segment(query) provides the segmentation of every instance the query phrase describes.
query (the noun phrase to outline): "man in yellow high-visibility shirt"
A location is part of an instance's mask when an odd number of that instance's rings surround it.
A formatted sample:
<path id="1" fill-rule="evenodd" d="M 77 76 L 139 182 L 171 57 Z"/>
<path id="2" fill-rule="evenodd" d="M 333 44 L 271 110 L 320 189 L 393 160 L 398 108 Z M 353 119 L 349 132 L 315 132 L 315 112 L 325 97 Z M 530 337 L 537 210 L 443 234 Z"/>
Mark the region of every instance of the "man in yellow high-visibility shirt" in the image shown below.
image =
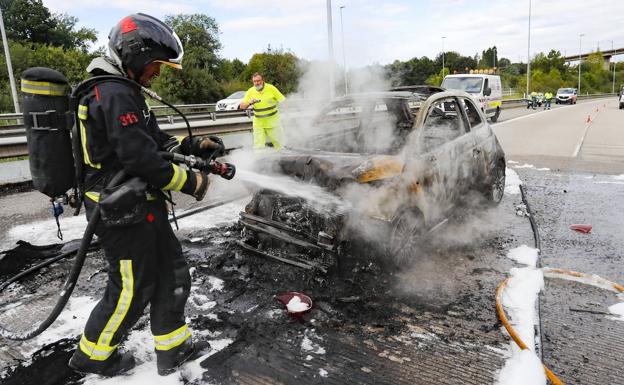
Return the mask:
<path id="1" fill-rule="evenodd" d="M 254 86 L 247 90 L 243 100 L 240 105 L 240 109 L 244 110 L 253 105 L 254 116 L 253 121 L 253 127 L 254 149 L 260 149 L 265 147 L 266 143 L 266 135 L 270 138 L 271 142 L 276 150 L 281 150 L 284 135 L 279 116 L 278 104 L 286 100 L 283 94 L 274 86 L 265 82 L 259 73 L 254 73 L 252 79 Z"/>

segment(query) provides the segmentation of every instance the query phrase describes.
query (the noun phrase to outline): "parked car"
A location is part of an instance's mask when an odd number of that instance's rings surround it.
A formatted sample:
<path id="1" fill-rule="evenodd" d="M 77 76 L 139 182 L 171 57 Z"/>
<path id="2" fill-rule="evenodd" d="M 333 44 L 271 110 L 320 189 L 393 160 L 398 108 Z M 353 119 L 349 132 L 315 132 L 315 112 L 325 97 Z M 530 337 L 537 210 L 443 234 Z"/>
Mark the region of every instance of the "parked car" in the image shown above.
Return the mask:
<path id="1" fill-rule="evenodd" d="M 555 102 L 556 100 L 556 104 L 562 104 L 567 103 L 572 104 L 576 104 L 577 100 L 577 89 L 575 88 L 560 88 L 557 92 Z"/>
<path id="2" fill-rule="evenodd" d="M 624 109 L 624 93 L 622 93 L 619 98 L 619 109 Z"/>
<path id="3" fill-rule="evenodd" d="M 243 99 L 246 91 L 237 91 L 227 97 L 227 98 L 219 100 L 216 104 L 216 111 L 227 111 L 238 110 L 239 106 Z"/>
<path id="4" fill-rule="evenodd" d="M 456 207 L 475 195 L 494 205 L 502 200 L 505 183 L 505 155 L 485 115 L 472 96 L 465 92 L 430 89 L 427 93 L 396 91 L 348 95 L 333 101 L 322 110 L 295 144 L 255 164 L 266 164 L 268 168 L 279 169 L 282 174 L 323 187 L 345 205 L 320 209 L 315 203 L 266 189 L 256 192 L 240 218 L 247 237 L 241 246 L 268 256 L 271 252 L 283 255 L 281 261 L 293 247 L 340 254 L 344 243 L 373 227 L 382 229 L 373 233 L 384 238 L 375 245 L 388 245 L 384 250 L 399 261 L 408 260 L 419 246 L 418 238 L 445 220 Z M 300 251 L 293 254 L 300 256 L 306 253 Z"/>

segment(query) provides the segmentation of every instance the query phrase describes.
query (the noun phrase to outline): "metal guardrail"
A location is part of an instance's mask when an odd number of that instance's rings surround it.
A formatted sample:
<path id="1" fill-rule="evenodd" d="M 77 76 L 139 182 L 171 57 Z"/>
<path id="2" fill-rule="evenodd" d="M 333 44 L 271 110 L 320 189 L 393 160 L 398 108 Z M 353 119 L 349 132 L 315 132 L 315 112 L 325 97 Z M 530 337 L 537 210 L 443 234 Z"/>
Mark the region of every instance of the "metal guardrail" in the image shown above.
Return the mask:
<path id="1" fill-rule="evenodd" d="M 196 134 L 224 134 L 239 133 L 245 131 L 251 131 L 251 118 L 253 114 L 252 110 L 240 111 L 208 111 L 214 108 L 215 104 L 194 104 L 175 106 L 185 112 L 193 130 Z M 25 128 L 22 124 L 0 126 L 0 159 L 27 155 Z M 186 133 L 186 127 L 181 117 L 167 113 L 168 106 L 155 106 L 151 108 L 155 111 L 161 129 L 174 135 Z M 527 99 L 507 99 L 502 102 L 502 109 L 524 106 Z M 616 96 L 608 92 L 608 94 L 579 95 L 579 99 L 587 99 Z M 23 114 L 0 114 L 0 120 L 21 119 Z"/>
<path id="2" fill-rule="evenodd" d="M 521 98 L 517 99 L 508 99 L 502 101 L 503 107 L 510 108 L 518 107 L 520 105 L 526 105 L 527 99 L 525 98 Z M 578 95 L 578 100 L 592 99 L 605 97 L 609 97 L 616 96 L 616 93 L 600 93 L 598 94 L 594 94 Z"/>

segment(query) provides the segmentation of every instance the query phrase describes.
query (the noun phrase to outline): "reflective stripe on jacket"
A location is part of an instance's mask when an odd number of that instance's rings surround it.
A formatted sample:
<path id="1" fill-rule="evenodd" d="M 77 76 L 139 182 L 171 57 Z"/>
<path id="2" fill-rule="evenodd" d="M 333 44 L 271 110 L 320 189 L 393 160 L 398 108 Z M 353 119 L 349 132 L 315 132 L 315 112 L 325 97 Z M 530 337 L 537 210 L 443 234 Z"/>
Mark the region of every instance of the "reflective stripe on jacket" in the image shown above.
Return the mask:
<path id="1" fill-rule="evenodd" d="M 278 104 L 286 99 L 284 96 L 275 86 L 265 82 L 264 87 L 261 91 L 257 91 L 254 86 L 247 90 L 242 103 L 248 103 L 253 99 L 261 100 L 253 105 L 254 117 L 253 122 L 253 126 L 257 128 L 271 128 L 277 126 L 279 123 L 279 113 Z"/>

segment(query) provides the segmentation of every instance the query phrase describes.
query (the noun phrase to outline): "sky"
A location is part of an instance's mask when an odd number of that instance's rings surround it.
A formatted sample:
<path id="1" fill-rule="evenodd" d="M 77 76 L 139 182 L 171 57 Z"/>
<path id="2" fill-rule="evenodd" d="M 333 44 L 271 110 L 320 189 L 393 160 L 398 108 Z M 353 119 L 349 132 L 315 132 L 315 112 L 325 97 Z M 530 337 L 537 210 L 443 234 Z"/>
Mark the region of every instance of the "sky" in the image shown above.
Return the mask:
<path id="1" fill-rule="evenodd" d="M 444 50 L 472 56 L 493 45 L 497 46 L 498 56 L 509 58 L 512 62 L 527 61 L 529 0 L 442 0 L 432 1 L 398 0 L 332 0 L 334 56 L 340 66 L 344 60 L 349 68 L 373 64 L 388 64 L 398 59 L 403 61 L 416 57 L 426 56 L 433 58 Z M 290 50 L 299 57 L 310 60 L 328 60 L 327 0 L 275 0 L 262 2 L 245 0 L 42 0 L 52 12 L 63 12 L 79 18 L 79 25 L 95 28 L 99 35 L 98 45 L 105 45 L 111 27 L 129 13 L 142 12 L 161 18 L 168 14 L 191 13 L 205 13 L 216 19 L 221 31 L 220 39 L 223 46 L 220 55 L 227 59 L 239 58 L 246 63 L 254 53 L 264 51 L 269 47 Z M 614 48 L 624 48 L 624 31 L 621 27 L 624 4 L 622 0 L 551 0 L 547 1 L 532 1 L 531 18 L 531 55 L 556 49 L 567 55 L 579 54 L 579 34 L 583 33 L 581 50 L 610 49 L 613 40 Z M 340 7 L 343 6 L 344 50 L 342 45 Z M 622 55 L 617 61 L 624 60 Z"/>

